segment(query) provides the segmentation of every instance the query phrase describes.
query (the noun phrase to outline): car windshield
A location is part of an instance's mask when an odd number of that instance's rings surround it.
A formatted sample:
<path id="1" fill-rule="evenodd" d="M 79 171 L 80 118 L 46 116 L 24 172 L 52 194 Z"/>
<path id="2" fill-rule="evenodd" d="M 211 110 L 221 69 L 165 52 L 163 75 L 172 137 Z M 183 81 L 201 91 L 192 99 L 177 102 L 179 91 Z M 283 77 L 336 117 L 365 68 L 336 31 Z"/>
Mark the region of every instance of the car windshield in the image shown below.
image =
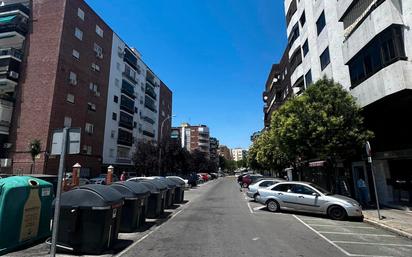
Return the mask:
<path id="1" fill-rule="evenodd" d="M 332 195 L 332 193 L 325 189 L 315 184 L 311 183 L 310 182 L 310 186 L 311 186 L 320 192 L 325 195 Z"/>

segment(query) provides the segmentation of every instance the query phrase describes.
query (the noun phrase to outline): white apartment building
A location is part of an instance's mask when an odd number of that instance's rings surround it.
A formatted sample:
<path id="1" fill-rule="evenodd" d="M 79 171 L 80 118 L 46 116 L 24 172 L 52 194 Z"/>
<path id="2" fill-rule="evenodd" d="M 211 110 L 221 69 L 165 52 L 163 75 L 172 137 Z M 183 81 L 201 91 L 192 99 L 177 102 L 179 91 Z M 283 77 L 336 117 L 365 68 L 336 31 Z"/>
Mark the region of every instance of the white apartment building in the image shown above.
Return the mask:
<path id="1" fill-rule="evenodd" d="M 159 105 L 159 80 L 156 76 L 141 59 L 140 55 L 135 49 L 129 48 L 114 32 L 112 47 L 110 74 L 108 92 L 104 140 L 103 159 L 103 164 L 110 165 L 115 165 L 119 167 L 133 165 L 132 158 L 138 140 L 157 141 L 157 136 Z"/>
<path id="2" fill-rule="evenodd" d="M 231 150 L 231 156 L 234 161 L 239 161 L 243 159 L 244 158 L 243 153 L 244 155 L 244 150 L 241 148 L 234 148 L 232 149 Z"/>
<path id="3" fill-rule="evenodd" d="M 289 53 L 289 70 L 293 92 L 298 95 L 311 83 L 325 76 L 338 82 L 356 98 L 363 111 L 366 126 L 375 133 L 375 137 L 371 142 L 374 155 L 374 169 L 377 175 L 378 190 L 380 201 L 386 204 L 406 202 L 412 203 L 412 139 L 411 135 L 412 127 L 404 118 L 412 116 L 412 66 L 410 59 L 412 52 L 412 33 L 410 29 L 412 22 L 412 1 L 408 0 L 284 0 L 286 17 Z M 352 163 L 352 187 L 357 195 L 355 182 L 360 177 L 364 177 L 371 186 L 371 172 L 364 159 Z M 370 187 L 370 193 L 374 188 Z"/>

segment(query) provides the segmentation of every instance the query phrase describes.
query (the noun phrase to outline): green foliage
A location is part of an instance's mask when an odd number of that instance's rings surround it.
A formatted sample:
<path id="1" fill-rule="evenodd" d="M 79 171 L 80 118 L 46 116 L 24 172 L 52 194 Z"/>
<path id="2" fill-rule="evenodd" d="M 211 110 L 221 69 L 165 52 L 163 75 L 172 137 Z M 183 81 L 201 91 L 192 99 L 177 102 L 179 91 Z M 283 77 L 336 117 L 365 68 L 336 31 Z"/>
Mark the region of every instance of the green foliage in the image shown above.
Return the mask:
<path id="1" fill-rule="evenodd" d="M 344 159 L 354 155 L 365 142 L 373 136 L 372 132 L 365 130 L 363 126 L 363 118 L 360 112 L 360 108 L 352 96 L 338 84 L 328 79 L 324 78 L 309 87 L 301 96 L 290 99 L 275 112 L 272 117 L 270 129 L 261 134 L 252 146 L 249 152 L 249 163 L 258 167 L 270 170 L 291 165 L 300 161 L 315 158 L 329 159 L 335 161 L 339 158 Z"/>

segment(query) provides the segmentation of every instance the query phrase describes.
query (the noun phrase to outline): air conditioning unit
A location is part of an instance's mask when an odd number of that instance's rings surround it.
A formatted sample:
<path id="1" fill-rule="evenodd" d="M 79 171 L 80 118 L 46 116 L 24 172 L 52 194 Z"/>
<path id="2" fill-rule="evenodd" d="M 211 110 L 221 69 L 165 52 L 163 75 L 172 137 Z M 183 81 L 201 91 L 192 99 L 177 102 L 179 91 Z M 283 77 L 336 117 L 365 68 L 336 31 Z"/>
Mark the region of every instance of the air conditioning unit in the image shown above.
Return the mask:
<path id="1" fill-rule="evenodd" d="M 12 163 L 12 159 L 0 159 L 0 167 L 4 168 L 9 167 L 11 167 Z"/>
<path id="2" fill-rule="evenodd" d="M 20 78 L 19 77 L 19 73 L 18 73 L 14 71 L 10 71 L 9 74 L 10 77 L 16 79 Z"/>
<path id="3" fill-rule="evenodd" d="M 10 149 L 12 147 L 12 143 L 4 143 L 3 146 L 3 148 L 8 149 Z"/>
<path id="4" fill-rule="evenodd" d="M 101 52 L 96 52 L 96 57 L 101 58 L 99 59 L 103 59 L 103 53 Z"/>
<path id="5" fill-rule="evenodd" d="M 69 82 L 71 85 L 77 85 L 77 79 L 71 78 L 70 77 Z"/>

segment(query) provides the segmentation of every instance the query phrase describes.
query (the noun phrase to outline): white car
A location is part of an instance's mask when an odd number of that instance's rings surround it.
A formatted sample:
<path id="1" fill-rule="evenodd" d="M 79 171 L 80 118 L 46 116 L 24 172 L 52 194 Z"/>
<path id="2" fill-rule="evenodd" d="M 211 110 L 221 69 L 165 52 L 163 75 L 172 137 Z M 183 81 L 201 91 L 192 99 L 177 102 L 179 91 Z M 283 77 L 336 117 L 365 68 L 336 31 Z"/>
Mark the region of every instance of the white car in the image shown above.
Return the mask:
<path id="1" fill-rule="evenodd" d="M 246 194 L 248 197 L 254 199 L 254 201 L 257 201 L 258 191 L 258 189 L 263 189 L 278 183 L 286 181 L 282 179 L 273 178 L 275 179 L 263 179 L 259 180 L 255 183 L 250 185 Z"/>
<path id="2" fill-rule="evenodd" d="M 259 194 L 257 198 L 258 202 L 266 205 L 268 210 L 272 212 L 276 212 L 280 210 L 287 210 L 311 213 L 324 214 L 328 215 L 331 219 L 342 220 L 349 217 L 363 218 L 362 209 L 359 203 L 355 200 L 341 195 L 333 194 L 315 184 L 306 182 L 282 182 L 266 188 L 257 190 Z"/>

